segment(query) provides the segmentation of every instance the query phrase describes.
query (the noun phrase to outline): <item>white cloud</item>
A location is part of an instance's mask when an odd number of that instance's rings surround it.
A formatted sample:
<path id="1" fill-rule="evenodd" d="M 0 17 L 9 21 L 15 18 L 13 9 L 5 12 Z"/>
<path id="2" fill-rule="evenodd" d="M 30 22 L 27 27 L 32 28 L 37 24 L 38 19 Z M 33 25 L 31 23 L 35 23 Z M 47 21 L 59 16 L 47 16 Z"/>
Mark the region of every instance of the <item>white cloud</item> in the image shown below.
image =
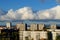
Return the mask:
<path id="1" fill-rule="evenodd" d="M 4 15 L 0 16 L 0 20 L 20 20 L 33 19 L 38 19 L 36 20 L 41 19 L 60 19 L 60 6 L 58 4 L 58 6 L 48 9 L 41 11 L 37 11 L 35 14 L 30 7 L 24 7 L 19 9 L 15 11 L 12 10 L 14 9 L 10 9 L 6 15 Z"/>
<path id="2" fill-rule="evenodd" d="M 39 14 L 38 12 L 38 14 L 40 19 L 60 19 L 60 6 L 58 4 L 58 6 L 48 9 L 44 11 L 41 11 L 43 12 Z"/>
<path id="3" fill-rule="evenodd" d="M 15 13 L 11 8 L 6 15 L 1 16 L 1 19 L 4 20 L 8 20 L 15 19 Z"/>
<path id="4" fill-rule="evenodd" d="M 38 19 L 49 19 L 50 15 L 48 11 L 44 11 L 42 12 L 38 12 L 38 13 L 37 16 L 38 14 Z"/>
<path id="5" fill-rule="evenodd" d="M 34 15 L 31 8 L 30 7 L 25 7 L 17 10 L 16 12 L 17 12 L 16 16 L 18 16 L 18 14 L 21 15 L 19 16 L 21 19 L 33 19 L 34 18 Z M 21 16 L 21 17 L 20 16 Z M 19 19 L 19 18 L 18 19 Z"/>
<path id="6" fill-rule="evenodd" d="M 34 19 L 34 15 L 31 8 L 29 7 L 26 7 L 19 9 L 15 11 L 12 10 L 14 9 L 10 9 L 6 15 L 1 16 L 1 19 L 4 20 L 21 20 L 30 19 Z"/>

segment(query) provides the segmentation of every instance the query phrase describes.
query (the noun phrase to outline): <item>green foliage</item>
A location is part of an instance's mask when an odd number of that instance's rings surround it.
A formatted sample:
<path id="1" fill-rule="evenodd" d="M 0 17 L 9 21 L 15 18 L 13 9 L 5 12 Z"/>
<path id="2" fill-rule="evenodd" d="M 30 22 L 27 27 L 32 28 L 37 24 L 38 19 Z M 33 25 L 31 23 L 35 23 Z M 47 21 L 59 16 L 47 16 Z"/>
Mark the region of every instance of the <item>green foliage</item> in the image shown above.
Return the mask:
<path id="1" fill-rule="evenodd" d="M 60 40 L 60 36 L 59 34 L 56 38 L 56 40 Z"/>
<path id="2" fill-rule="evenodd" d="M 18 31 L 10 31 L 9 33 L 9 29 L 6 33 L 6 31 L 2 31 L 0 34 L 0 40 L 18 40 L 19 39 L 19 35 Z"/>

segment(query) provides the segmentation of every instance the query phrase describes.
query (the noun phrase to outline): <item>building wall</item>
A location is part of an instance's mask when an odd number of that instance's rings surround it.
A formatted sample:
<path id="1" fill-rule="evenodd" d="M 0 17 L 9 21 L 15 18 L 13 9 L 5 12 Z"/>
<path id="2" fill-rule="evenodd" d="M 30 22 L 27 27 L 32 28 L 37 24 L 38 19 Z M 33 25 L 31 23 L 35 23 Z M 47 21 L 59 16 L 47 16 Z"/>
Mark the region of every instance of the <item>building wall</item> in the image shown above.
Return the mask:
<path id="1" fill-rule="evenodd" d="M 26 24 L 20 24 L 22 23 L 16 25 L 17 29 L 21 30 L 19 31 L 24 31 L 25 30 Z"/>
<path id="2" fill-rule="evenodd" d="M 56 29 L 56 24 L 51 24 L 50 27 L 52 29 Z"/>
<path id="3" fill-rule="evenodd" d="M 7 22 L 6 25 L 7 28 L 10 28 L 11 27 L 11 23 L 9 22 Z"/>
<path id="4" fill-rule="evenodd" d="M 39 40 L 40 39 L 41 40 L 48 39 L 47 32 L 48 30 L 49 31 L 52 33 L 52 39 L 55 40 L 56 40 L 56 37 L 57 33 L 60 34 L 60 30 L 56 30 L 56 24 L 53 24 L 49 27 L 52 28 L 47 30 L 47 31 L 44 31 L 43 32 L 44 24 L 37 24 L 39 25 L 35 24 L 31 24 L 29 28 L 28 29 L 30 28 L 30 31 L 26 31 L 26 24 L 21 23 L 16 25 L 17 29 L 19 29 L 19 40 L 27 40 L 25 39 L 33 40 L 31 39 L 35 40 Z M 10 23 L 7 23 L 7 28 L 11 27 L 10 26 Z M 36 30 L 36 31 L 35 32 L 35 30 Z M 41 31 L 38 31 L 39 30 Z"/>
<path id="5" fill-rule="evenodd" d="M 37 24 L 31 24 L 30 26 L 30 30 L 35 31 L 33 30 L 37 30 Z"/>
<path id="6" fill-rule="evenodd" d="M 44 26 L 44 24 L 38 24 L 38 30 L 43 30 Z"/>
<path id="7" fill-rule="evenodd" d="M 23 37 L 22 35 L 23 40 L 27 40 L 26 39 L 27 36 L 28 40 L 33 40 L 31 39 L 35 40 L 44 39 L 48 39 L 47 36 L 47 32 L 43 31 L 22 31 L 22 33 Z M 20 31 L 20 33 L 21 33 L 21 32 Z M 20 36 L 21 36 L 21 35 L 20 34 Z M 20 40 L 21 40 L 21 39 L 20 38 Z"/>
<path id="8" fill-rule="evenodd" d="M 47 31 L 41 31 L 40 34 L 40 39 L 48 39 L 47 35 Z"/>
<path id="9" fill-rule="evenodd" d="M 23 40 L 23 31 L 19 31 L 19 40 Z"/>
<path id="10" fill-rule="evenodd" d="M 56 40 L 56 36 L 57 36 L 56 32 L 52 32 L 52 34 L 53 40 Z"/>
<path id="11" fill-rule="evenodd" d="M 20 31 L 20 37 L 19 35 L 20 39 L 21 40 L 26 40 L 26 36 L 28 39 L 29 40 L 33 40 L 31 39 L 35 40 L 39 40 L 38 39 L 42 40 L 46 39 L 44 40 L 48 40 L 48 38 L 47 31 Z M 56 37 L 58 32 L 51 31 L 52 35 L 52 40 L 56 40 Z"/>

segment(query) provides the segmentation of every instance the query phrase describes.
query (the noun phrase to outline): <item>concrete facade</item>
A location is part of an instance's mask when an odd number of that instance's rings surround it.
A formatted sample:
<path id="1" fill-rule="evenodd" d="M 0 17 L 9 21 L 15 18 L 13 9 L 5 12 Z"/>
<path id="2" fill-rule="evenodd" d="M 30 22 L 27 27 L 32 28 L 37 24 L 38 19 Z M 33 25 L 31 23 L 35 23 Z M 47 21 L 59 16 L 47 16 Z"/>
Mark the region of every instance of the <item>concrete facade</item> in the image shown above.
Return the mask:
<path id="1" fill-rule="evenodd" d="M 30 30 L 35 31 L 33 30 L 37 30 L 37 24 L 30 24 Z"/>
<path id="2" fill-rule="evenodd" d="M 48 32 L 42 31 L 23 31 L 22 35 L 23 33 L 23 38 L 22 36 L 23 40 L 28 40 L 26 39 L 31 40 L 36 40 L 47 39 L 48 40 L 47 33 Z M 21 40 L 21 39 L 20 38 L 20 40 Z"/>
<path id="3" fill-rule="evenodd" d="M 56 40 L 56 36 L 57 36 L 56 32 L 52 32 L 52 34 L 53 40 Z"/>
<path id="4" fill-rule="evenodd" d="M 31 24 L 29 28 L 28 29 L 30 28 L 30 30 L 28 31 L 25 30 L 25 26 L 27 25 L 23 24 L 18 24 L 17 27 L 19 27 L 19 39 L 22 40 L 48 40 L 48 34 L 47 34 L 49 30 L 51 32 L 52 36 L 52 40 L 56 40 L 57 33 L 59 33 L 59 30 L 56 30 L 56 25 L 55 24 L 50 26 L 52 28 L 45 30 L 47 31 L 44 31 L 43 27 L 44 29 L 44 24 L 39 24 L 37 27 L 37 24 Z M 41 31 L 38 31 L 38 27 L 39 29 Z"/>
<path id="5" fill-rule="evenodd" d="M 26 24 L 20 23 L 16 25 L 17 29 L 21 30 L 19 31 L 24 31 L 26 27 Z"/>
<path id="6" fill-rule="evenodd" d="M 52 29 L 56 29 L 56 24 L 51 24 L 50 27 Z"/>
<path id="7" fill-rule="evenodd" d="M 6 26 L 9 30 L 11 26 L 11 24 L 12 23 L 8 22 L 7 21 Z"/>
<path id="8" fill-rule="evenodd" d="M 44 24 L 38 24 L 38 30 L 43 30 L 44 26 Z"/>

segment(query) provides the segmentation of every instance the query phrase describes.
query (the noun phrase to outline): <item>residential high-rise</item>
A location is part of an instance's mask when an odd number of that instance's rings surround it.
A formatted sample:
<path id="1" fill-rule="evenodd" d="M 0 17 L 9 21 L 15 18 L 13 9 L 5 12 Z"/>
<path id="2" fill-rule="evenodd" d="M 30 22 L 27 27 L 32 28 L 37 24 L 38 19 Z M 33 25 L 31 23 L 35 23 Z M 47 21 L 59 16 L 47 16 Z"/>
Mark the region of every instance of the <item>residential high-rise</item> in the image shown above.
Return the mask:
<path id="1" fill-rule="evenodd" d="M 38 24 L 38 30 L 43 30 L 44 26 L 44 24 Z"/>
<path id="2" fill-rule="evenodd" d="M 55 40 L 56 40 L 57 33 L 56 32 L 52 32 L 52 39 Z"/>
<path id="3" fill-rule="evenodd" d="M 51 24 L 50 27 L 52 29 L 56 29 L 56 24 Z"/>
<path id="4" fill-rule="evenodd" d="M 18 30 L 23 31 L 27 29 L 26 26 L 26 24 L 20 23 L 16 25 L 17 29 L 20 29 Z"/>
<path id="5" fill-rule="evenodd" d="M 12 23 L 8 22 L 7 21 L 6 26 L 9 30 L 11 28 L 11 24 Z"/>
<path id="6" fill-rule="evenodd" d="M 37 30 L 37 24 L 31 24 L 30 26 L 30 30 L 35 31 L 33 30 Z"/>
<path id="7" fill-rule="evenodd" d="M 27 28 L 26 29 L 26 24 L 20 23 L 16 25 L 17 29 L 19 29 L 19 40 L 23 40 L 23 30 L 24 32 Z"/>
<path id="8" fill-rule="evenodd" d="M 48 39 L 47 35 L 47 31 L 41 31 L 40 34 L 40 40 L 47 40 Z"/>

